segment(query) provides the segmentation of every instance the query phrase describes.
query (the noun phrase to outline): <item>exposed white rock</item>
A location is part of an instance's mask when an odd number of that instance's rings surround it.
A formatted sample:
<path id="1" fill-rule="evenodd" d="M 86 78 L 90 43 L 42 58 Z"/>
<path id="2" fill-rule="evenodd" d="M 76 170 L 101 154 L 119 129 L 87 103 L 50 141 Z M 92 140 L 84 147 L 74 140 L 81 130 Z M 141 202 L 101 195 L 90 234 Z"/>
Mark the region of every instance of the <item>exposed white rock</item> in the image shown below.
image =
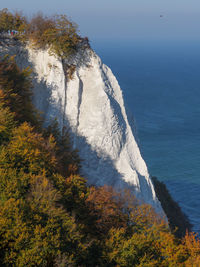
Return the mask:
<path id="1" fill-rule="evenodd" d="M 0 47 L 2 53 L 9 52 L 9 54 L 16 54 L 16 61 L 23 67 L 30 66 L 33 70 L 34 86 L 33 90 L 34 94 L 34 102 L 37 108 L 43 112 L 47 124 L 55 118 L 57 118 L 61 131 L 64 126 L 70 126 L 74 144 L 74 147 L 78 148 L 80 156 L 83 160 L 82 165 L 82 174 L 88 179 L 89 183 L 97 185 L 102 185 L 106 184 L 111 185 L 118 189 L 126 187 L 131 188 L 137 196 L 141 200 L 152 205 L 158 212 L 163 214 L 160 204 L 156 197 L 154 189 L 145 163 L 142 157 L 127 118 L 121 89 L 115 77 L 107 66 L 102 63 L 100 59 L 92 50 L 88 49 L 85 52 L 81 51 L 73 58 L 69 60 L 68 64 L 72 63 L 76 65 L 76 70 L 72 80 L 68 80 L 64 72 L 63 62 L 53 56 L 49 55 L 48 51 L 35 50 L 29 47 L 25 49 L 19 47 Z"/>

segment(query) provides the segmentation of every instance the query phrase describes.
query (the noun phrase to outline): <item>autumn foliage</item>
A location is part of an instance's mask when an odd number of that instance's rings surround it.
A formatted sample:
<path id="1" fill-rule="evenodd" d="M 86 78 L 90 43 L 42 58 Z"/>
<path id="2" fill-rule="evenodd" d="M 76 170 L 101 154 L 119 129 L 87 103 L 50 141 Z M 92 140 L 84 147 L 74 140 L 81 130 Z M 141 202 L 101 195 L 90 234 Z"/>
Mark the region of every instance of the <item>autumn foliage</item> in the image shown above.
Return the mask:
<path id="1" fill-rule="evenodd" d="M 22 72 L 16 64 L 14 57 L 6 56 L 0 60 L 0 104 L 10 110 L 14 116 L 15 120 L 20 123 L 26 121 L 35 126 L 39 126 L 39 121 L 38 112 L 35 110 L 31 101 L 32 93 L 30 89 L 31 85 L 30 75 L 31 71 L 29 68 L 23 69 Z"/>
<path id="2" fill-rule="evenodd" d="M 45 16 L 41 13 L 35 14 L 30 20 L 18 12 L 13 13 L 3 8 L 0 12 L 0 33 L 7 34 L 12 32 L 14 33 L 13 37 L 17 40 L 24 42 L 29 42 L 34 48 L 41 49 L 49 49 L 50 54 L 54 54 L 63 60 L 74 54 L 77 50 L 77 45 L 81 42 L 82 38 L 78 34 L 77 26 L 75 23 L 68 19 L 66 15 Z"/>
<path id="3" fill-rule="evenodd" d="M 5 8 L 1 10 L 0 11 L 0 33 L 6 33 L 9 31 L 14 30 L 19 32 L 20 33 L 24 32 L 24 31 L 26 28 L 27 23 L 27 19 L 19 12 L 11 13 L 13 12 L 7 11 L 9 10 Z"/>
<path id="4" fill-rule="evenodd" d="M 65 15 L 59 15 L 50 17 L 46 17 L 41 14 L 36 14 L 28 24 L 26 34 L 30 41 L 31 39 L 33 47 L 42 48 L 49 48 L 51 53 L 58 56 L 63 59 L 68 57 L 76 52 L 78 43 L 80 42 L 80 38 L 77 33 L 77 25 L 69 20 Z"/>
<path id="5" fill-rule="evenodd" d="M 164 220 L 157 215 L 151 206 L 139 203 L 130 192 L 116 192 L 110 187 L 106 186 L 102 187 L 88 186 L 86 179 L 80 176 L 79 171 L 81 164 L 77 151 L 73 150 L 68 132 L 60 133 L 55 122 L 47 128 L 43 129 L 37 112 L 31 104 L 31 83 L 28 70 L 20 70 L 15 63 L 14 59 L 6 57 L 0 61 L 0 266 L 125 266 L 141 266 L 198 266 L 200 259 L 200 240 L 192 233 L 188 233 L 181 239 L 175 237 Z"/>

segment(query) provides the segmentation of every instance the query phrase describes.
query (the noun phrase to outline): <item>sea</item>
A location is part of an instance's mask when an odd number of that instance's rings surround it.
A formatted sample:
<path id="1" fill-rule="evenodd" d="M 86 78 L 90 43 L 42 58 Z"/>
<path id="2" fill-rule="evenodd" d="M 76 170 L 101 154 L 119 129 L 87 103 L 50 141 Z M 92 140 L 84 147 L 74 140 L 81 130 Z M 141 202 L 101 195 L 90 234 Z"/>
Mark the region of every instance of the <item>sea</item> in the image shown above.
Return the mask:
<path id="1" fill-rule="evenodd" d="M 132 40 L 127 42 L 122 40 L 100 40 L 92 42 L 92 47 L 101 58 L 103 62 L 111 68 L 118 81 L 123 92 L 124 99 L 127 110 L 133 114 L 136 128 L 137 140 L 143 157 L 148 167 L 149 172 L 151 176 L 156 176 L 159 180 L 164 182 L 172 196 L 178 203 L 193 225 L 193 231 L 200 233 L 200 41 L 193 41 L 183 40 L 177 41 L 163 40 L 142 41 Z"/>

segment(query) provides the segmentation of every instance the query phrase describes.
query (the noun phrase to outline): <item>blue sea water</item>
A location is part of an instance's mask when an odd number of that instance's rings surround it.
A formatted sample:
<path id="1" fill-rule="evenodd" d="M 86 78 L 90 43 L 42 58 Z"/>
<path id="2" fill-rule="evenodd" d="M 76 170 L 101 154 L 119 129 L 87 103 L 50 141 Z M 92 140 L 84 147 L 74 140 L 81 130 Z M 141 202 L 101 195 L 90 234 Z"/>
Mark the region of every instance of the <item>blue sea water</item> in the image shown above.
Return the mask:
<path id="1" fill-rule="evenodd" d="M 172 42 L 123 42 L 117 41 L 109 42 L 94 42 L 93 49 L 99 54 L 105 64 L 109 66 L 117 78 L 122 89 L 127 108 L 133 113 L 137 129 L 137 135 L 142 155 L 147 164 L 150 174 L 157 177 L 166 184 L 172 196 L 179 204 L 187 215 L 194 226 L 193 230 L 200 233 L 200 122 L 200 42 L 192 42 L 182 41 L 174 43 Z"/>

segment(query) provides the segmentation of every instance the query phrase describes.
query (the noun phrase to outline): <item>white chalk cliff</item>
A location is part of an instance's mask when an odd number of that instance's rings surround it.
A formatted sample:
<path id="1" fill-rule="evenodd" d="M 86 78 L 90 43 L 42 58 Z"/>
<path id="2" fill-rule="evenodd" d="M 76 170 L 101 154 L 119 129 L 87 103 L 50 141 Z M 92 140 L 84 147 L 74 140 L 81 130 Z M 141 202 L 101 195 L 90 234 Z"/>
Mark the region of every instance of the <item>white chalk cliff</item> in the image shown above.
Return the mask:
<path id="1" fill-rule="evenodd" d="M 128 121 L 125 108 L 121 89 L 115 77 L 112 72 L 91 49 L 80 50 L 75 57 L 69 59 L 69 62 L 63 62 L 54 56 L 50 55 L 47 50 L 36 50 L 29 47 L 23 47 L 19 45 L 4 45 L 0 46 L 0 53 L 16 54 L 16 61 L 22 67 L 30 66 L 33 71 L 33 84 L 34 102 L 37 108 L 42 111 L 45 118 L 46 125 L 55 118 L 57 118 L 61 131 L 64 126 L 70 127 L 74 146 L 79 150 L 79 156 L 83 159 L 81 172 L 88 180 L 90 184 L 101 185 L 107 184 L 113 186 L 117 189 L 127 187 L 131 188 L 139 199 L 152 205 L 158 212 L 162 213 L 162 209 L 159 202 L 156 197 L 154 189 L 148 173 L 147 167 L 142 157 L 131 128 Z M 68 79 L 66 75 L 66 64 L 72 64 L 76 65 L 76 69 L 73 75 L 73 79 Z"/>

